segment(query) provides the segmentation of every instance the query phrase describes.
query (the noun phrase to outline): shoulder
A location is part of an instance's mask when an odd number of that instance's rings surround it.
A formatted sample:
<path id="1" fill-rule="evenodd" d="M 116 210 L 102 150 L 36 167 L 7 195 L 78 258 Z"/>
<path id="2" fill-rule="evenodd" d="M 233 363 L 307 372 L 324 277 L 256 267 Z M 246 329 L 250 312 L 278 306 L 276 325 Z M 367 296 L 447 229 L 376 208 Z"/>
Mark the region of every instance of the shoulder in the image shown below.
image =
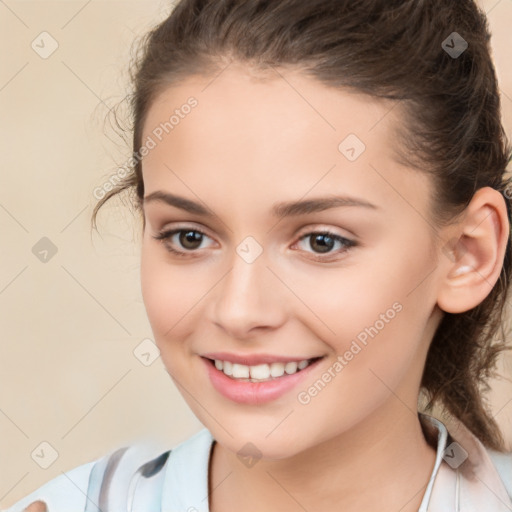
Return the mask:
<path id="1" fill-rule="evenodd" d="M 486 450 L 503 483 L 511 499 L 512 499 L 512 452 L 501 452 L 489 449 Z"/>
<path id="2" fill-rule="evenodd" d="M 137 471 L 149 473 L 154 469 L 155 464 L 161 464 L 163 457 L 155 457 L 155 446 L 148 444 L 135 444 L 116 449 L 98 458 L 76 467 L 64 473 L 49 481 L 13 505 L 3 512 L 21 512 L 31 503 L 38 500 L 44 501 L 47 505 L 50 512 L 69 512 L 96 511 L 103 508 L 99 505 L 107 488 L 111 495 L 113 490 L 125 496 L 133 476 Z"/>
<path id="3" fill-rule="evenodd" d="M 21 512 L 33 502 L 39 500 L 46 503 L 50 512 L 122 512 L 140 510 L 177 510 L 181 508 L 173 505 L 179 502 L 196 502 L 199 495 L 203 496 L 207 494 L 207 471 L 209 456 L 213 438 L 206 428 L 172 448 L 165 450 L 161 447 L 148 441 L 116 449 L 101 457 L 79 466 L 51 480 L 35 491 L 26 496 L 4 512 Z M 203 504 L 199 502 L 197 509 L 200 510 Z"/>
<path id="4" fill-rule="evenodd" d="M 86 494 L 90 473 L 98 459 L 81 465 L 66 472 L 49 481 L 39 488 L 23 498 L 6 510 L 5 512 L 21 512 L 31 503 L 37 500 L 41 500 L 46 502 L 50 511 L 55 512 L 67 510 L 83 510 L 85 506 Z"/>

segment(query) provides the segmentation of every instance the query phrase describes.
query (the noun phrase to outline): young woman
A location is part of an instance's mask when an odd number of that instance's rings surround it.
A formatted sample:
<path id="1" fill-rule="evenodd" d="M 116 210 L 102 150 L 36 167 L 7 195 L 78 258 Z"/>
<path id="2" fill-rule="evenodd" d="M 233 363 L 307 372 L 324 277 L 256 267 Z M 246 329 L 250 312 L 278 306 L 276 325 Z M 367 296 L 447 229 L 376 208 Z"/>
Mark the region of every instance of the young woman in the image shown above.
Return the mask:
<path id="1" fill-rule="evenodd" d="M 181 0 L 170 16 L 148 35 L 133 80 L 133 172 L 95 208 L 123 191 L 131 191 L 142 218 L 141 279 L 145 307 L 166 369 L 206 429 L 154 459 L 133 446 L 117 450 L 54 479 L 9 510 L 92 511 L 238 512 L 309 511 L 512 511 L 512 457 L 481 393 L 501 351 L 508 347 L 501 321 L 511 274 L 509 181 L 503 177 L 512 153 L 500 121 L 500 103 L 485 17 L 472 0 L 359 0 Z"/>

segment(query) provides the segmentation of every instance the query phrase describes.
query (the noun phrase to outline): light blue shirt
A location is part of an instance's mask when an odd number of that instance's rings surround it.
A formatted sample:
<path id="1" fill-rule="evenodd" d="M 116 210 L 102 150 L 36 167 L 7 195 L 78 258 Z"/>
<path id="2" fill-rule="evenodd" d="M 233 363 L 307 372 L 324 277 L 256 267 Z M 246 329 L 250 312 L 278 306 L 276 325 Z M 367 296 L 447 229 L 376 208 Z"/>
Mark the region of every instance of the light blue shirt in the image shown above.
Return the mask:
<path id="1" fill-rule="evenodd" d="M 20 512 L 33 501 L 41 500 L 46 502 L 50 512 L 208 512 L 208 465 L 214 440 L 208 429 L 204 429 L 168 452 L 149 457 L 147 447 L 134 445 L 122 448 L 95 460 L 77 467 L 53 479 L 9 508 L 6 512 Z M 437 448 L 435 464 L 418 512 L 512 512 L 512 453 L 502 453 L 486 449 L 476 437 L 461 424 L 448 433 L 446 426 L 440 421 L 428 415 L 420 414 L 421 425 L 437 434 Z"/>

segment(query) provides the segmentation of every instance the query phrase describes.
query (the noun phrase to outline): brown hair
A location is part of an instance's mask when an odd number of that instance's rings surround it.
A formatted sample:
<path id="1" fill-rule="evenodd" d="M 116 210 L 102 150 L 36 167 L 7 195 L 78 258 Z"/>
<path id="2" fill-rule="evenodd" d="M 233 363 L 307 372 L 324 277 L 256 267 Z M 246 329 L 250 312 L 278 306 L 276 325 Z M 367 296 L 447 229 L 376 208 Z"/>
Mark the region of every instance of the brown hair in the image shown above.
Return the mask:
<path id="1" fill-rule="evenodd" d="M 432 218 L 439 226 L 448 224 L 464 211 L 478 188 L 490 186 L 507 196 L 509 183 L 504 174 L 512 153 L 501 123 L 498 87 L 489 47 L 490 35 L 485 15 L 472 0 L 360 0 L 356 2 L 347 0 L 181 0 L 167 18 L 144 37 L 141 52 L 135 63 L 131 101 L 133 120 L 133 151 L 138 153 L 145 116 L 155 97 L 169 86 L 192 75 L 215 76 L 233 58 L 261 72 L 276 66 L 295 68 L 326 85 L 397 101 L 406 121 L 397 133 L 402 161 L 432 177 L 436 189 L 431 201 Z M 499 280 L 480 305 L 462 314 L 445 313 L 430 346 L 422 379 L 422 390 L 429 401 L 426 410 L 438 405 L 447 413 L 459 419 L 489 448 L 504 450 L 503 438 L 483 399 L 499 353 L 507 348 L 502 317 L 512 270 L 512 246 L 509 238 Z M 137 161 L 126 178 L 100 200 L 93 211 L 92 224 L 95 229 L 98 210 L 109 199 L 123 191 L 133 191 L 136 207 L 140 212 L 144 190 L 141 162 Z M 453 53 L 465 42 L 468 46 L 459 56 Z M 512 221 L 510 204 L 506 200 L 508 217 Z"/>

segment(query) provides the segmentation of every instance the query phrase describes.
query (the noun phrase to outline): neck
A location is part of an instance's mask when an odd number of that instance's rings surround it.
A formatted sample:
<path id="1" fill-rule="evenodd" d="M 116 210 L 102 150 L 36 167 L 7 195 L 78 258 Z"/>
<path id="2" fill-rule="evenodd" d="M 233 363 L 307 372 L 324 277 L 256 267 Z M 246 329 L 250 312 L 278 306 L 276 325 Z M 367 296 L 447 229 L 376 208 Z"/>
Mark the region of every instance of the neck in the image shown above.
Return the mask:
<path id="1" fill-rule="evenodd" d="M 388 402 L 350 430 L 286 459 L 278 460 L 261 459 L 251 468 L 243 467 L 236 454 L 215 443 L 211 464 L 211 512 L 234 509 L 244 512 L 287 510 L 291 512 L 309 510 L 356 512 L 375 510 L 386 511 L 416 512 L 421 502 L 435 462 L 435 451 L 425 440 L 418 416 L 392 395 Z"/>

